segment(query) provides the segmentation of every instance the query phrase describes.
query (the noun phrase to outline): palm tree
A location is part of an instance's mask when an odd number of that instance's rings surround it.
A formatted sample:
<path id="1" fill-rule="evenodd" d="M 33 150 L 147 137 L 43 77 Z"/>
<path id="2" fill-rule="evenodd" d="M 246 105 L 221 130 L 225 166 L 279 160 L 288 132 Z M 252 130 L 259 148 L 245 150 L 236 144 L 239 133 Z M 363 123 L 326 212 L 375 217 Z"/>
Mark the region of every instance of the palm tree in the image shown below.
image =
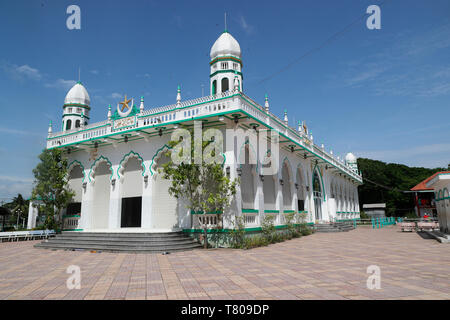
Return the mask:
<path id="1" fill-rule="evenodd" d="M 26 215 L 28 212 L 29 201 L 24 199 L 22 195 L 18 193 L 18 196 L 13 198 L 12 202 L 8 204 L 8 206 L 13 214 L 11 217 L 12 218 L 16 219 L 17 228 L 19 224 L 19 219 L 25 219 Z"/>

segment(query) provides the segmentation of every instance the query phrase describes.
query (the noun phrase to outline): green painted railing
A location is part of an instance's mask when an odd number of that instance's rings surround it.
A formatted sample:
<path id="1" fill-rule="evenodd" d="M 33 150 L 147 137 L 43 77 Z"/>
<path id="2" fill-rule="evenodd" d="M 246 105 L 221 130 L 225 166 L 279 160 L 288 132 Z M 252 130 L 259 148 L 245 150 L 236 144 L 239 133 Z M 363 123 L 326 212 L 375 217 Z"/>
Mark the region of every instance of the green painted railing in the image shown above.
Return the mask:
<path id="1" fill-rule="evenodd" d="M 389 217 L 385 217 L 383 218 L 372 218 L 372 227 L 373 229 L 378 228 L 376 229 L 382 228 L 385 226 L 391 225 L 395 225 L 397 222 L 401 222 L 402 220 L 401 218 Z"/>

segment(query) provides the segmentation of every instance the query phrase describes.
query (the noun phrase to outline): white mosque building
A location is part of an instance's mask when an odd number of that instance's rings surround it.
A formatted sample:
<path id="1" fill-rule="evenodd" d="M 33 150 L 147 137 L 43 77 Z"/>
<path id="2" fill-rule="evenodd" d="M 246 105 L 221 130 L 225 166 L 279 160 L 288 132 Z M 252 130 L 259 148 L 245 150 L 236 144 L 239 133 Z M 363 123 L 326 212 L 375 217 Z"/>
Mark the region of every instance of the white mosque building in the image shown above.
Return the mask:
<path id="1" fill-rule="evenodd" d="M 106 232 L 158 232 L 177 231 L 194 232 L 200 229 L 200 219 L 210 218 L 211 227 L 229 229 L 234 216 L 243 216 L 247 228 L 257 230 L 265 215 L 273 215 L 278 226 L 285 224 L 285 215 L 292 212 L 305 212 L 309 223 L 316 223 L 359 218 L 358 185 L 362 184 L 362 177 L 357 167 L 355 156 L 349 152 L 343 160 L 314 143 L 312 134 L 302 122 L 295 128 L 289 126 L 286 110 L 283 120 L 271 113 L 267 94 L 263 106 L 243 93 L 242 55 L 240 45 L 230 33 L 225 30 L 214 43 L 210 52 L 210 95 L 182 102 L 180 87 L 174 104 L 155 108 L 147 108 L 141 96 L 139 108 L 127 97 L 118 105 L 117 110 L 105 109 L 106 120 L 90 124 L 90 97 L 84 85 L 78 81 L 68 92 L 63 105 L 62 131 L 54 132 L 51 123 L 48 130 L 47 149 L 61 148 L 68 159 L 70 188 L 76 193 L 73 201 L 63 213 L 65 229 L 75 231 Z M 224 152 L 224 169 L 231 178 L 240 177 L 241 182 L 231 208 L 222 217 L 223 221 L 218 222 L 216 216 L 192 214 L 185 206 L 170 195 L 168 191 L 169 181 L 164 179 L 158 170 L 167 160 L 166 151 L 173 131 L 180 127 L 188 128 L 193 126 L 194 121 L 202 121 L 204 128 L 216 128 L 223 132 L 229 128 L 238 133 L 267 129 L 279 133 L 278 169 L 276 173 L 269 175 L 262 174 L 262 160 L 251 140 L 243 138 L 233 141 L 234 149 Z M 29 228 L 35 225 L 36 210 L 30 205 Z M 242 158 L 253 159 L 253 163 L 240 164 Z"/>

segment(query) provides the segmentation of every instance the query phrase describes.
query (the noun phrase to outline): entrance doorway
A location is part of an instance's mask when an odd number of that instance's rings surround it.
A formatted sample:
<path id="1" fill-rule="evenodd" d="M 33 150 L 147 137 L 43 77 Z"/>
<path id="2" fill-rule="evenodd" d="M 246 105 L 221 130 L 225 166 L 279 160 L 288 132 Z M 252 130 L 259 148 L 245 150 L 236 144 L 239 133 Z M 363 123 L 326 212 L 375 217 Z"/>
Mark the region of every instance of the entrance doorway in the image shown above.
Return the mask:
<path id="1" fill-rule="evenodd" d="M 132 227 L 141 227 L 141 217 L 142 201 L 142 197 L 131 197 L 127 198 L 122 198 L 121 222 L 121 228 Z"/>
<path id="2" fill-rule="evenodd" d="M 321 206 L 322 202 L 322 192 L 318 174 L 317 171 L 314 171 L 313 180 L 313 195 L 315 211 L 315 220 L 322 220 L 322 210 Z"/>

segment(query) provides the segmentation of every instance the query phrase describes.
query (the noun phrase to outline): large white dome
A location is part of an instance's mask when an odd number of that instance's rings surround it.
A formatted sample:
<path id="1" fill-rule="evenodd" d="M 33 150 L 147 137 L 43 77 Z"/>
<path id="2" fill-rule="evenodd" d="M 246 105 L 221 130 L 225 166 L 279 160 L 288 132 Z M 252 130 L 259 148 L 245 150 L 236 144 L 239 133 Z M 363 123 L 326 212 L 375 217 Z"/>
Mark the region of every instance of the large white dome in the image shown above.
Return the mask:
<path id="1" fill-rule="evenodd" d="M 221 35 L 215 42 L 211 49 L 210 54 L 211 60 L 219 56 L 230 55 L 241 58 L 241 49 L 239 44 L 235 38 L 229 33 L 226 31 L 221 34 Z"/>
<path id="2" fill-rule="evenodd" d="M 347 153 L 346 157 L 345 158 L 346 162 L 350 163 L 354 163 L 357 162 L 357 158 L 351 153 Z"/>
<path id="3" fill-rule="evenodd" d="M 90 105 L 90 98 L 88 93 L 84 86 L 80 83 L 82 82 L 78 82 L 70 89 L 65 98 L 64 104 L 75 104 Z"/>

